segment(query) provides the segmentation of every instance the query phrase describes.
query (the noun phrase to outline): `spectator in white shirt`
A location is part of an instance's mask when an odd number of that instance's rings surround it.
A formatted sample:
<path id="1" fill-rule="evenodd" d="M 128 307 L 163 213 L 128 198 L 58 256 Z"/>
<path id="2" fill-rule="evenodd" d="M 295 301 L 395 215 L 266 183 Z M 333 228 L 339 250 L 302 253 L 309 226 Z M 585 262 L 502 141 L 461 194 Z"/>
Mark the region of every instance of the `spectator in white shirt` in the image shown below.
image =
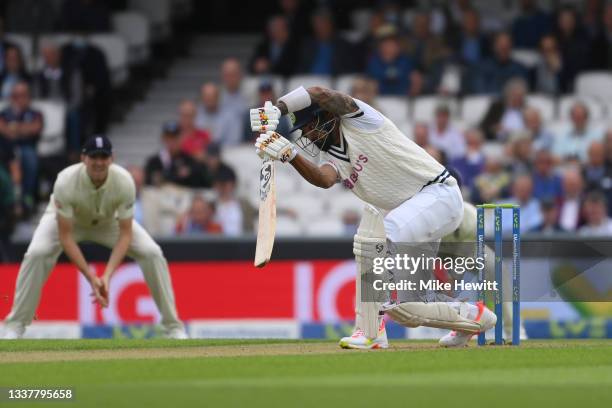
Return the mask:
<path id="1" fill-rule="evenodd" d="M 587 151 L 592 142 L 597 141 L 602 141 L 603 137 L 603 129 L 593 126 L 589 121 L 589 112 L 587 106 L 581 102 L 576 102 L 571 109 L 570 115 L 572 123 L 569 130 L 557 136 L 553 148 L 555 155 L 564 160 L 571 160 L 576 158 L 582 162 L 587 161 Z"/>
<path id="2" fill-rule="evenodd" d="M 218 86 L 212 82 L 208 82 L 203 85 L 201 89 L 201 104 L 197 107 L 196 123 L 196 127 L 203 130 L 207 130 L 211 136 L 211 141 L 223 146 L 240 144 L 242 136 L 242 117 L 237 115 L 233 110 L 227 109 L 223 109 L 220 103 L 220 94 Z"/>
<path id="3" fill-rule="evenodd" d="M 430 132 L 429 141 L 431 145 L 444 152 L 450 160 L 461 157 L 465 154 L 466 144 L 462 133 L 450 125 L 450 110 L 448 106 L 443 104 L 436 107 L 434 123 L 430 127 Z"/>
<path id="4" fill-rule="evenodd" d="M 144 215 L 141 197 L 142 188 L 144 184 L 145 178 L 145 174 L 143 168 L 135 165 L 132 165 L 127 167 L 128 172 L 130 173 L 134 181 L 136 189 L 136 200 L 134 203 L 134 220 L 138 222 L 139 224 L 144 226 Z"/>
<path id="5" fill-rule="evenodd" d="M 584 200 L 583 209 L 586 224 L 579 229 L 578 233 L 582 236 L 612 236 L 612 221 L 607 213 L 607 205 L 605 197 L 601 192 L 597 191 L 589 192 Z"/>
<path id="6" fill-rule="evenodd" d="M 580 208 L 584 187 L 584 183 L 583 178 L 579 170 L 573 169 L 569 169 L 564 173 L 562 182 L 563 188 L 563 199 L 560 205 L 559 222 L 562 228 L 567 231 L 574 231 L 576 230 L 580 220 Z"/>
<path id="7" fill-rule="evenodd" d="M 237 236 L 243 233 L 243 215 L 240 201 L 235 197 L 236 187 L 236 176 L 233 170 L 227 167 L 218 170 L 214 184 L 214 188 L 217 194 L 216 209 L 216 220 L 221 226 L 224 235 L 231 236 Z"/>

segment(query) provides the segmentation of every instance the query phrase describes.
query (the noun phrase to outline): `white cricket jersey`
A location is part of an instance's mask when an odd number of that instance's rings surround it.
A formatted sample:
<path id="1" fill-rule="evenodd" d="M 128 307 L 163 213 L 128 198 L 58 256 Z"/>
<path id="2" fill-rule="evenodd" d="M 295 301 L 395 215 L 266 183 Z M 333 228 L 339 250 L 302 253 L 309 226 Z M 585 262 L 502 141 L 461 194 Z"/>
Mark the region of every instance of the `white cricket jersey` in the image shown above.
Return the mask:
<path id="1" fill-rule="evenodd" d="M 86 172 L 86 167 L 82 162 L 70 166 L 61 171 L 58 175 L 47 210 L 54 213 L 59 213 L 62 217 L 74 219 L 75 223 L 81 226 L 93 226 L 110 223 L 120 219 L 125 219 L 133 216 L 133 208 L 135 200 L 135 184 L 128 171 L 117 165 L 111 163 L 107 179 L 103 185 L 96 189 Z"/>
<path id="2" fill-rule="evenodd" d="M 365 202 L 384 210 L 392 210 L 416 194 L 427 184 L 446 181 L 450 176 L 443 166 L 405 135 L 387 118 L 375 109 L 358 99 L 354 99 L 360 110 L 343 116 L 340 122 L 340 146 L 333 145 L 325 152 L 321 152 L 321 163 L 329 163 L 336 168 L 341 182 Z"/>

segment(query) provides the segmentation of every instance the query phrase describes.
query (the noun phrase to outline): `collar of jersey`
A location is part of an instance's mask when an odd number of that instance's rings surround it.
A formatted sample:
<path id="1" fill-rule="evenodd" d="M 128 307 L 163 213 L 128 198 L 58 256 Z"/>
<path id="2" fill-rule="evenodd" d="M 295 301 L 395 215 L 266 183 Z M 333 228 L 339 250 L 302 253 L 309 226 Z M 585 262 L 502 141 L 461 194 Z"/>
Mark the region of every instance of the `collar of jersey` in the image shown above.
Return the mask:
<path id="1" fill-rule="evenodd" d="M 81 181 L 85 184 L 90 191 L 94 193 L 102 191 L 105 191 L 109 183 L 110 173 L 110 169 L 109 167 L 109 172 L 105 181 L 103 185 L 98 188 L 94 185 L 90 178 L 87 174 L 85 165 L 83 164 L 82 168 L 80 172 L 80 177 Z"/>

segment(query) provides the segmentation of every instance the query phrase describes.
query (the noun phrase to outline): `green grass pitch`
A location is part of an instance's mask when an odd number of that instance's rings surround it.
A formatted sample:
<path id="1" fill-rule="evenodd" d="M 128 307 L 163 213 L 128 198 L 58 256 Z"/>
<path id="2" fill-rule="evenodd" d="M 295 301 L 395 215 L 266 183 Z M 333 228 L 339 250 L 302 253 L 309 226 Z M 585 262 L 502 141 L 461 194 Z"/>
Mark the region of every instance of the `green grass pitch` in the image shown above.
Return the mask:
<path id="1" fill-rule="evenodd" d="M 612 341 L 527 341 L 520 347 L 471 347 L 460 349 L 438 349 L 433 342 L 394 341 L 393 349 L 381 351 L 340 350 L 330 341 L 193 340 L 185 341 L 151 340 L 70 340 L 62 341 L 23 340 L 19 341 L 0 341 L 0 387 L 4 387 L 0 406 L 105 407 L 270 407 L 476 407 L 572 407 L 576 408 L 612 406 Z M 22 388 L 69 387 L 74 390 L 76 400 L 69 402 L 9 402 L 6 398 L 6 387 Z"/>

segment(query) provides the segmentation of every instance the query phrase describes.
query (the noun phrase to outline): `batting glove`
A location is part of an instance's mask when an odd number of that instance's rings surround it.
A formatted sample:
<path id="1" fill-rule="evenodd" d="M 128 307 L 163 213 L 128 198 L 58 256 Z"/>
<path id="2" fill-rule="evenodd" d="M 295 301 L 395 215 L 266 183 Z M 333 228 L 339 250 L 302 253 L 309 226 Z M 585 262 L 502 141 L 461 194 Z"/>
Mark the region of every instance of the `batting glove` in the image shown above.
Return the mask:
<path id="1" fill-rule="evenodd" d="M 275 131 L 278 125 L 281 115 L 281 111 L 268 100 L 261 108 L 250 109 L 250 116 L 251 128 L 253 132 L 260 132 Z"/>
<path id="2" fill-rule="evenodd" d="M 297 148 L 288 140 L 278 133 L 271 131 L 269 131 L 264 134 L 260 134 L 256 141 L 255 145 L 257 149 L 257 154 L 263 159 L 265 154 L 274 160 L 279 160 L 284 163 L 293 160 L 297 154 Z"/>

